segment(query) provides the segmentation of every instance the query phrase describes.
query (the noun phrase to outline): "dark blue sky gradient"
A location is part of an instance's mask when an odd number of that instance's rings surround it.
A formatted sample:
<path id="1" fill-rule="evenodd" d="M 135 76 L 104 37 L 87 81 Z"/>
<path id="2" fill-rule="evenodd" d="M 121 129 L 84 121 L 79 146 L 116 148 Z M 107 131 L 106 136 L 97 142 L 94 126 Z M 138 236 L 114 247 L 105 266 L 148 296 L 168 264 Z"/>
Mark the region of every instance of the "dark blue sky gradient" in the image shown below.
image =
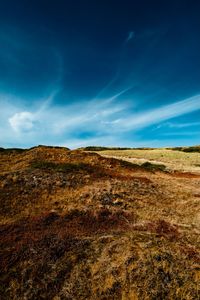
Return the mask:
<path id="1" fill-rule="evenodd" d="M 71 147 L 92 144 L 134 146 L 154 146 L 187 145 L 199 143 L 200 129 L 200 116 L 198 99 L 193 103 L 188 100 L 188 107 L 181 113 L 179 107 L 183 106 L 186 99 L 200 95 L 200 1 L 120 1 L 106 0 L 92 1 L 87 0 L 71 1 L 67 0 L 47 1 L 43 0 L 27 1 L 0 1 L 0 105 L 2 116 L 0 136 L 1 146 L 13 146 L 26 147 L 40 143 L 65 145 Z M 151 113 L 159 114 L 159 109 L 165 107 L 167 111 L 172 103 L 176 103 L 177 115 L 164 114 L 162 118 L 155 117 L 145 123 L 142 116 Z M 109 98 L 126 90 L 113 100 Z M 129 127 L 122 122 L 130 123 L 135 120 Z"/>

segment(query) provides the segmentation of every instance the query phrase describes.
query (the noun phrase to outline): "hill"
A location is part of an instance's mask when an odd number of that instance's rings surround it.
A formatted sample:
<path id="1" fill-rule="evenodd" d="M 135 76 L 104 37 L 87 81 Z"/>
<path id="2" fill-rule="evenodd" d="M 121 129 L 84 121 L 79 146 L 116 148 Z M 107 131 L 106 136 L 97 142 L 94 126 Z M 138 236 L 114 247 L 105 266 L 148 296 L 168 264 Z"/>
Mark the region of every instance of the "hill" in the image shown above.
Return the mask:
<path id="1" fill-rule="evenodd" d="M 0 279 L 0 299 L 51 299 L 55 300 L 70 299 L 199 299 L 200 289 L 200 188 L 200 173 L 184 172 L 165 168 L 165 164 L 149 162 L 135 163 L 110 157 L 104 157 L 92 152 L 62 148 L 40 146 L 20 151 L 15 149 L 0 151 Z"/>

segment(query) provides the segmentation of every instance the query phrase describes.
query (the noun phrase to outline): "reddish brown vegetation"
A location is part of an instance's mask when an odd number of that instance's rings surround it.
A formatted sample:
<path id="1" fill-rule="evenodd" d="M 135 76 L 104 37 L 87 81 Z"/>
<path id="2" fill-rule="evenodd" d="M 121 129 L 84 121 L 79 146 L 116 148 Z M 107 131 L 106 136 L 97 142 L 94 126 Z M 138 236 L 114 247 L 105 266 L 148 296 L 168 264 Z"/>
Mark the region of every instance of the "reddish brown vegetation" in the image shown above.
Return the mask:
<path id="1" fill-rule="evenodd" d="M 181 196 L 175 191 L 185 177 L 177 173 L 172 174 L 152 172 L 142 167 L 110 158 L 105 158 L 96 154 L 43 146 L 24 151 L 9 151 L 0 155 L 1 172 L 0 177 L 0 206 L 1 210 L 0 241 L 0 297 L 4 300 L 26 299 L 30 300 L 41 299 L 67 300 L 86 299 L 149 299 L 198 299 L 199 292 L 198 280 L 199 250 L 198 246 L 197 227 L 190 231 L 176 224 L 176 217 L 180 223 L 180 218 L 190 215 L 188 211 L 188 193 L 181 192 Z M 191 209 L 197 210 L 197 199 L 194 195 L 195 202 Z M 172 182 L 181 176 L 177 185 Z M 186 174 L 186 178 L 193 178 Z"/>

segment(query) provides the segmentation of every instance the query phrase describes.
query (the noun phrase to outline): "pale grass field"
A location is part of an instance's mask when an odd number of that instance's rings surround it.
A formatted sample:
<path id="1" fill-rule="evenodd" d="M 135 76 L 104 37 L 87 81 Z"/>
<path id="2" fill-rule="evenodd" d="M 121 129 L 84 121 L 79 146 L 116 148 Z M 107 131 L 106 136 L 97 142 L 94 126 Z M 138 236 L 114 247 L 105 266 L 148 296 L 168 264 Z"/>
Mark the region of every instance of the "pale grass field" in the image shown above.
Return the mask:
<path id="1" fill-rule="evenodd" d="M 153 162 L 154 163 L 158 163 L 165 164 L 168 169 L 173 170 L 177 170 L 191 172 L 200 172 L 200 153 L 188 153 L 180 151 L 169 150 L 164 148 L 159 149 L 143 150 L 110 150 L 100 151 L 97 153 L 103 156 L 118 158 L 132 162 L 141 164 L 147 161 Z"/>

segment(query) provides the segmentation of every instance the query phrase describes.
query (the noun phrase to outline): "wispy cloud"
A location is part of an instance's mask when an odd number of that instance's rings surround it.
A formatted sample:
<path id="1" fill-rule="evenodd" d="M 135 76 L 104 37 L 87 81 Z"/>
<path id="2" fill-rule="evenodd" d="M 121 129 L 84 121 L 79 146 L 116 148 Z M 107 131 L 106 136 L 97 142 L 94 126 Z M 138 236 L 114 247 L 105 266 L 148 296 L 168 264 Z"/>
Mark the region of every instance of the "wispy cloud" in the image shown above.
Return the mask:
<path id="1" fill-rule="evenodd" d="M 192 97 L 167 105 L 151 110 L 147 111 L 143 111 L 143 112 L 138 114 L 134 114 L 125 120 L 121 120 L 121 122 L 117 124 L 120 125 L 123 130 L 136 129 L 147 127 L 151 125 L 157 124 L 166 120 L 172 119 L 182 115 L 196 111 L 200 109 L 200 95 L 195 95 L 197 96 Z"/>
<path id="2" fill-rule="evenodd" d="M 134 31 L 130 31 L 128 34 L 128 36 L 126 40 L 126 42 L 128 42 L 133 39 L 134 39 L 135 35 L 135 32 Z"/>
<path id="3" fill-rule="evenodd" d="M 200 95 L 189 98 L 150 110 L 137 113 L 135 111 L 134 101 L 130 102 L 124 101 L 123 97 L 126 90 L 122 91 L 110 98 L 86 101 L 63 106 L 56 106 L 53 101 L 55 97 L 59 97 L 59 90 L 55 89 L 50 95 L 43 100 L 37 108 L 35 106 L 25 110 L 23 106 L 10 104 L 4 101 L 4 111 L 0 123 L 0 141 L 2 145 L 7 145 L 12 143 L 27 146 L 34 144 L 44 143 L 49 144 L 65 144 L 65 139 L 68 146 L 72 147 L 95 144 L 103 145 L 132 144 L 126 141 L 126 134 L 131 133 L 136 136 L 140 130 L 149 126 L 160 123 L 196 111 L 200 109 Z M 142 145 L 141 141 L 135 139 L 134 145 Z M 150 145 L 153 141 L 147 141 Z M 199 121 L 194 124 L 199 125 Z M 2 103 L 3 98 L 0 97 Z M 186 125 L 190 126 L 190 122 Z"/>
<path id="4" fill-rule="evenodd" d="M 193 127 L 200 126 L 200 122 L 192 122 L 180 123 L 168 122 L 164 122 L 166 123 L 162 123 L 158 125 L 157 126 L 155 129 L 166 128 L 173 128 L 180 129 L 184 128 Z"/>
<path id="5" fill-rule="evenodd" d="M 195 136 L 199 137 L 200 135 L 200 131 L 192 131 L 188 132 L 172 132 L 162 133 L 162 136 L 176 136 L 178 137 L 183 136 L 185 137 L 190 136 L 195 137 Z"/>

